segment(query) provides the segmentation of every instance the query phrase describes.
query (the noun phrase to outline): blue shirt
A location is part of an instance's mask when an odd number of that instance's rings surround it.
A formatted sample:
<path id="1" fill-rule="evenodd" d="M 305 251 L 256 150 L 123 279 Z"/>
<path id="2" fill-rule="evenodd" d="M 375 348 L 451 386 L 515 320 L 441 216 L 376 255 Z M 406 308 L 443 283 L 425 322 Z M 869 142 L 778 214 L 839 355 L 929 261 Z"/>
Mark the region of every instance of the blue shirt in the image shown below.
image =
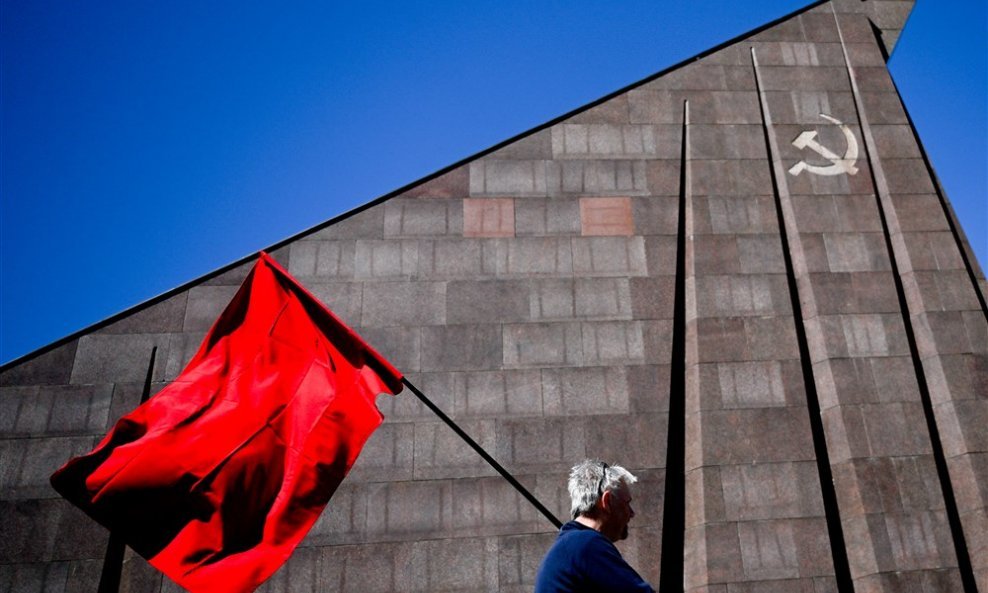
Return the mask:
<path id="1" fill-rule="evenodd" d="M 654 593 L 654 589 L 637 574 L 623 559 L 614 544 L 605 536 L 593 529 L 571 520 L 562 527 L 555 542 L 540 565 L 536 580 L 535 593 L 588 593 L 592 592 L 609 593 Z"/>

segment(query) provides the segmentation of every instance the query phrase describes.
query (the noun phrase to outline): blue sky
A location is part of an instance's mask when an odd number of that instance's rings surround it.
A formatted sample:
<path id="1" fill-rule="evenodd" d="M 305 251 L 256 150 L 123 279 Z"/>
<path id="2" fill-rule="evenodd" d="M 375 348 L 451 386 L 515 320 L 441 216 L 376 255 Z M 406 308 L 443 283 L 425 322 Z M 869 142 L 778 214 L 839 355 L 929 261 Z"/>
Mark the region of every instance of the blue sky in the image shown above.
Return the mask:
<path id="1" fill-rule="evenodd" d="M 580 0 L 422 3 L 246 2 L 93 3 L 3 0 L 0 19 L 0 362 L 7 362 L 332 217 L 807 4 L 788 0 L 675 2 L 660 0 L 607 3 Z M 988 117 L 988 19 L 985 2 L 919 0 L 889 67 L 980 262 L 988 262 L 986 196 Z"/>

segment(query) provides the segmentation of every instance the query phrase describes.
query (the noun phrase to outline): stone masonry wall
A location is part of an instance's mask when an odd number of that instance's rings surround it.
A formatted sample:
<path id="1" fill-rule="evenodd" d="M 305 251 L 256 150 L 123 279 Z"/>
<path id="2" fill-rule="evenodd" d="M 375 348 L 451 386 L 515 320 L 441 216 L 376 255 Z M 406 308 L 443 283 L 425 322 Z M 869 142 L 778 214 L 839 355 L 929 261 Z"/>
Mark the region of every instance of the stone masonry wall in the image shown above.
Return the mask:
<path id="1" fill-rule="evenodd" d="M 813 6 L 342 219 L 279 245 L 271 254 L 397 367 L 561 519 L 568 518 L 567 472 L 584 456 L 620 463 L 638 475 L 634 522 L 620 551 L 656 588 L 711 592 L 988 591 L 988 312 L 980 287 L 985 278 L 967 250 L 884 64 L 912 2 L 835 0 Z M 553 526 L 411 394 L 378 398 L 385 420 L 299 550 L 261 590 L 274 592 L 531 591 L 538 562 L 555 537 Z M 49 488 L 48 476 L 67 459 L 90 450 L 119 416 L 136 407 L 149 372 L 154 392 L 178 375 L 253 263 L 246 262 L 0 369 L 0 592 L 95 591 L 108 534 Z M 138 557 L 127 553 L 121 590 L 137 593 L 179 590 Z M 831 155 L 793 142 L 808 130 Z M 799 161 L 820 169 L 845 167 L 836 175 L 791 170 Z M 663 534 L 665 511 L 677 522 Z"/>

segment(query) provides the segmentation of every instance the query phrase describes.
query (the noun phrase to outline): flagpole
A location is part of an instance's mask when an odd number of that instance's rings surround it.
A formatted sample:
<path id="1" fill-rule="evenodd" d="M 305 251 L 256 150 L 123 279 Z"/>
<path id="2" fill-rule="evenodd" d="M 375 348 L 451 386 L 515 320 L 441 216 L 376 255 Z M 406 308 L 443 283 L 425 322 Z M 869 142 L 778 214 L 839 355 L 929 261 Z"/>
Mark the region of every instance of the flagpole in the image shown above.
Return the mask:
<path id="1" fill-rule="evenodd" d="M 561 527 L 562 523 L 532 494 L 450 418 L 418 389 L 403 376 L 402 383 L 407 387 L 435 414 L 441 419 L 462 439 L 469 445 L 489 464 L 557 528 Z"/>
<path id="2" fill-rule="evenodd" d="M 111 530 L 104 558 L 98 589 L 98 593 L 118 593 L 120 586 L 123 560 L 125 552 L 125 543 L 116 531 Z M 140 402 L 142 404 L 149 399 L 157 348 L 155 345 L 152 350 Z"/>

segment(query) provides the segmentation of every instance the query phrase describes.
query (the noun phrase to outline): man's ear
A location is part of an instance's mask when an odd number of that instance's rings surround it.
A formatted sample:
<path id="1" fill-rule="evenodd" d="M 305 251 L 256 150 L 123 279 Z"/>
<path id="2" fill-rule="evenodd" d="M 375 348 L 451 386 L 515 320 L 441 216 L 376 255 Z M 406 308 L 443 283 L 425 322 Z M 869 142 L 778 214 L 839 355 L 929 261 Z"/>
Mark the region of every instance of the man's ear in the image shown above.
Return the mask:
<path id="1" fill-rule="evenodd" d="M 613 497 L 614 495 L 612 491 L 606 490 L 602 493 L 600 501 L 601 501 L 601 507 L 603 511 L 609 512 L 613 502 Z"/>

